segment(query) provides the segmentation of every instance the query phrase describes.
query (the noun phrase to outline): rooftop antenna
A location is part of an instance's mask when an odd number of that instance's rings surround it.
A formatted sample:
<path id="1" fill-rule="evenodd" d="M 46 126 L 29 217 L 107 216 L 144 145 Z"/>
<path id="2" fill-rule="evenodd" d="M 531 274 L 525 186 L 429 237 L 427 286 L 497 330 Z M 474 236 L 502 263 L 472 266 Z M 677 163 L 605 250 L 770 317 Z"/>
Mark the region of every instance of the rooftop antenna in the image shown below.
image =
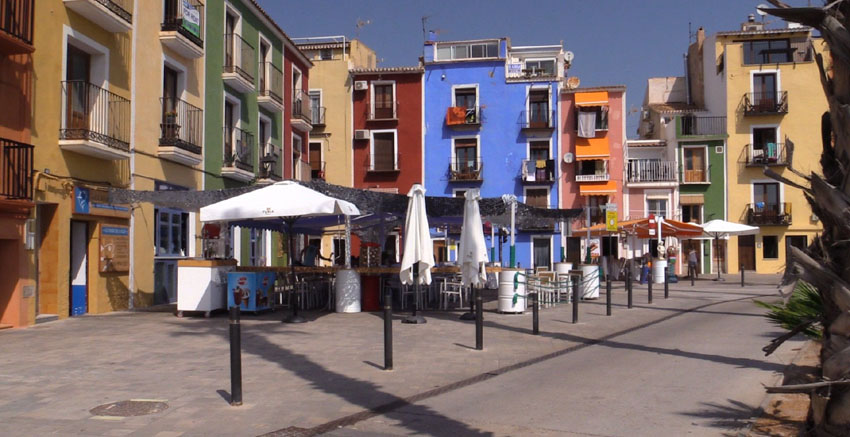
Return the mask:
<path id="1" fill-rule="evenodd" d="M 358 18 L 355 26 L 356 30 L 355 35 L 359 40 L 360 30 L 367 25 L 371 24 L 371 20 L 370 19 L 366 19 L 365 21 Z"/>
<path id="2" fill-rule="evenodd" d="M 432 16 L 428 15 L 424 15 L 421 17 L 422 29 L 423 37 L 423 41 L 427 41 L 428 39 L 428 35 L 426 30 L 426 26 L 427 20 Z"/>

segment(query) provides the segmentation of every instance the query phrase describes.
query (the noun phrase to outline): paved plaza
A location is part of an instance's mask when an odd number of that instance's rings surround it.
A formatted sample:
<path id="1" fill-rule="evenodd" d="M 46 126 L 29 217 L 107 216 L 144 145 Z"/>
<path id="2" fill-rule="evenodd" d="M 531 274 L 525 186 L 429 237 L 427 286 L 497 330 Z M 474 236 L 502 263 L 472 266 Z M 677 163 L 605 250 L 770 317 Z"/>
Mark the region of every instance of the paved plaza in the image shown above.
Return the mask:
<path id="1" fill-rule="evenodd" d="M 330 432 L 340 435 L 407 434 L 465 435 L 514 435 L 543 433 L 488 420 L 486 415 L 466 422 L 429 404 L 440 399 L 495 387 L 515 376 L 547 368 L 547 374 L 568 384 L 598 386 L 600 391 L 616 390 L 617 384 L 606 377 L 603 361 L 597 379 L 569 381 L 569 372 L 550 369 L 555 360 L 623 342 L 625 337 L 660 328 L 693 315 L 713 319 L 736 316 L 716 309 L 731 303 L 741 304 L 753 316 L 761 312 L 748 302 L 752 299 L 773 299 L 778 275 L 751 275 L 744 290 L 735 276 L 722 283 L 702 279 L 692 288 L 688 282 L 671 284 L 671 299 L 663 299 L 663 287 L 655 285 L 653 305 L 647 305 L 646 285 L 635 285 L 635 309 L 627 310 L 623 283 L 615 283 L 613 317 L 605 316 L 605 298 L 580 304 L 580 324 L 571 324 L 571 305 L 563 304 L 540 310 L 540 336 L 531 336 L 532 314 L 512 315 L 494 313 L 496 302 L 491 298 L 485 306 L 484 351 L 475 351 L 474 322 L 458 321 L 459 311 L 425 312 L 427 325 L 404 325 L 398 313 L 393 324 L 395 371 L 383 371 L 383 322 L 380 313 L 343 314 L 308 311 L 309 323 L 294 325 L 280 323 L 283 312 L 244 316 L 242 325 L 244 406 L 230 407 L 228 316 L 178 318 L 167 312 L 129 312 L 74 318 L 0 333 L 0 435 L 183 436 L 220 435 L 309 435 Z M 747 345 L 745 356 L 703 355 L 695 332 L 691 353 L 670 353 L 677 348 L 624 348 L 670 360 L 704 360 L 727 365 L 748 380 L 729 389 L 740 393 L 743 407 L 734 421 L 737 428 L 764 397 L 761 383 L 772 384 L 800 342 L 791 342 L 766 359 L 756 345 Z M 92 414 L 91 410 L 103 404 L 129 400 L 155 400 L 168 405 L 162 411 L 132 418 Z M 762 317 L 746 317 L 755 335 L 766 343 L 776 331 Z M 709 435 L 730 427 L 729 423 L 687 418 Z M 568 389 L 560 395 L 567 410 L 572 399 Z M 652 371 L 635 362 L 634 375 Z M 462 402 L 471 409 L 479 398 L 466 398 Z M 642 432 L 652 429 L 652 418 L 647 418 Z M 728 343 L 741 343 L 728 332 Z M 628 435 L 614 430 L 605 435 Z M 611 348 L 611 360 L 619 348 Z M 700 391 L 686 386 L 679 390 Z"/>

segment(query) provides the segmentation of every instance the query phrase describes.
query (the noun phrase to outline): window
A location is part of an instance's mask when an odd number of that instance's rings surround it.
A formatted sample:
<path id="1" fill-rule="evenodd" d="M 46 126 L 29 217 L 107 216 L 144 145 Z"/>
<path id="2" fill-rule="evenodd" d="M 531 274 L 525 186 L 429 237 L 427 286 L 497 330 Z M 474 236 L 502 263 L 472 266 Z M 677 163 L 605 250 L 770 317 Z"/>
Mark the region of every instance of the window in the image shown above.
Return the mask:
<path id="1" fill-rule="evenodd" d="M 807 236 L 804 235 L 800 236 L 789 236 L 791 235 L 785 237 L 786 243 L 786 257 L 790 251 L 789 247 L 795 247 L 801 250 L 806 250 L 808 246 L 807 240 Z"/>
<path id="2" fill-rule="evenodd" d="M 607 174 L 607 161 L 603 160 L 581 160 L 577 161 L 578 167 L 578 175 L 586 175 L 603 176 Z"/>
<path id="3" fill-rule="evenodd" d="M 762 237 L 763 243 L 763 257 L 766 259 L 776 259 L 779 257 L 778 252 L 778 236 L 772 236 L 766 235 Z"/>
<path id="4" fill-rule="evenodd" d="M 793 49 L 790 47 L 790 43 L 788 39 L 775 39 L 773 40 L 761 40 L 747 41 L 743 42 L 744 60 L 745 65 L 792 62 Z"/>
<path id="5" fill-rule="evenodd" d="M 605 223 L 605 218 L 604 207 L 608 202 L 608 196 L 587 196 L 586 205 L 589 209 L 589 213 L 591 218 L 591 224 L 598 224 Z"/>
<path id="6" fill-rule="evenodd" d="M 499 56 L 499 43 L 495 41 L 494 42 L 455 44 L 443 44 L 437 45 L 436 52 L 436 61 L 457 60 L 475 58 L 494 58 Z"/>
<path id="7" fill-rule="evenodd" d="M 396 136 L 395 131 L 381 132 L 372 131 L 370 166 L 370 170 L 375 171 L 393 171 L 397 170 L 396 143 Z"/>
<path id="8" fill-rule="evenodd" d="M 704 182 L 708 182 L 706 167 L 706 158 L 707 148 L 702 146 L 698 147 L 687 147 L 683 148 L 684 162 L 684 173 L 683 178 L 685 183 Z"/>
<path id="9" fill-rule="evenodd" d="M 534 128 L 544 128 L 551 127 L 550 122 L 549 99 L 549 92 L 548 88 L 544 90 L 536 90 L 532 89 L 529 94 L 529 127 Z"/>
<path id="10" fill-rule="evenodd" d="M 778 160 L 779 154 L 779 148 L 777 144 L 777 128 L 773 127 L 767 128 L 752 128 L 752 134 L 753 140 L 751 154 L 751 162 L 758 163 L 774 162 Z"/>
<path id="11" fill-rule="evenodd" d="M 549 141 L 532 141 L 529 145 L 529 159 L 533 161 L 540 160 L 549 160 Z"/>
<path id="12" fill-rule="evenodd" d="M 753 183 L 753 199 L 756 212 L 779 214 L 780 210 L 779 197 L 779 183 L 769 182 L 771 183 Z"/>
<path id="13" fill-rule="evenodd" d="M 394 83 L 373 83 L 373 102 L 372 119 L 391 119 L 395 118 L 395 114 Z"/>
<path id="14" fill-rule="evenodd" d="M 462 174 L 472 174 L 477 172 L 479 168 L 478 157 L 478 142 L 477 138 L 456 138 L 454 141 L 454 152 L 455 160 L 453 163 L 453 170 Z"/>
<path id="15" fill-rule="evenodd" d="M 455 105 L 456 107 L 469 108 L 475 108 L 477 105 L 477 87 L 460 87 L 454 89 Z"/>
<path id="16" fill-rule="evenodd" d="M 667 198 L 658 198 L 654 199 L 650 198 L 646 200 L 647 204 L 647 215 L 654 215 L 657 217 L 668 217 L 667 208 Z"/>
<path id="17" fill-rule="evenodd" d="M 262 230 L 250 229 L 250 257 L 249 261 L 251 266 L 266 266 L 266 232 Z"/>
<path id="18" fill-rule="evenodd" d="M 310 90 L 308 93 L 310 99 L 311 105 L 311 119 L 314 124 L 324 124 L 324 115 L 322 109 L 322 90 Z"/>
<path id="19" fill-rule="evenodd" d="M 187 246 L 187 235 L 188 213 L 177 210 L 158 208 L 155 211 L 156 223 L 155 230 L 156 256 L 173 257 L 179 257 L 184 256 L 188 253 Z"/>
<path id="20" fill-rule="evenodd" d="M 702 205 L 682 205 L 682 221 L 684 222 L 701 223 L 701 219 Z"/>
<path id="21" fill-rule="evenodd" d="M 531 76 L 556 76 L 556 64 L 554 59 L 547 59 L 545 60 L 526 60 L 524 74 Z"/>
<path id="22" fill-rule="evenodd" d="M 465 198 L 465 194 L 467 190 L 455 190 L 454 193 L 453 192 L 455 198 Z"/>
<path id="23" fill-rule="evenodd" d="M 224 155 L 225 161 L 232 161 L 234 154 L 234 146 L 235 114 L 235 105 L 228 100 L 225 100 L 224 117 Z"/>
<path id="24" fill-rule="evenodd" d="M 604 130 L 608 130 L 609 127 L 608 122 L 608 114 L 609 110 L 608 106 L 583 106 L 578 108 L 579 113 L 575 120 L 575 128 L 578 132 L 581 123 L 588 123 L 593 120 L 593 129 L 594 135 L 590 137 L 595 137 L 595 131 Z M 588 115 L 584 117 L 581 115 L 589 113 L 594 113 L 593 119 Z M 586 129 L 590 130 L 590 126 Z"/>
<path id="25" fill-rule="evenodd" d="M 530 206 L 541 208 L 548 208 L 548 198 L 549 190 L 544 188 L 538 189 L 526 189 L 525 194 L 525 203 Z"/>
<path id="26" fill-rule="evenodd" d="M 759 73 L 753 75 L 753 92 L 752 105 L 754 111 L 763 112 L 773 112 L 777 110 L 779 102 L 778 88 L 777 84 L 778 82 L 776 73 Z"/>
<path id="27" fill-rule="evenodd" d="M 301 167 L 299 162 L 301 158 L 302 150 L 302 137 L 293 134 L 292 139 L 292 157 L 293 169 L 292 173 L 297 180 L 301 180 Z"/>
<path id="28" fill-rule="evenodd" d="M 259 58 L 260 62 L 259 71 L 260 86 L 259 88 L 262 93 L 266 91 L 270 88 L 268 67 L 267 63 L 271 61 L 270 54 L 269 45 L 261 37 L 260 46 L 260 51 Z"/>
<path id="29" fill-rule="evenodd" d="M 332 49 L 321 49 L 320 52 L 320 60 L 329 60 L 333 59 L 333 54 Z"/>
<path id="30" fill-rule="evenodd" d="M 309 142 L 309 160 L 311 168 L 311 179 L 325 179 L 324 168 L 324 163 L 322 159 L 322 142 Z"/>

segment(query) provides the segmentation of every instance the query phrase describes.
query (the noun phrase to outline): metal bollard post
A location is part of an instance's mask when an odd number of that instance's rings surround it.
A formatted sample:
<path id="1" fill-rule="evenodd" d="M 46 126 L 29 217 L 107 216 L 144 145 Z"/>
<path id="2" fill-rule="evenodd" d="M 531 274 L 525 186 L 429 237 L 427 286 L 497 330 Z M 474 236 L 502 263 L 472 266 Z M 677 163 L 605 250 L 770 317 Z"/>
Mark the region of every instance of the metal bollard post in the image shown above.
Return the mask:
<path id="1" fill-rule="evenodd" d="M 740 270 L 741 276 L 741 287 L 743 288 L 745 285 L 745 277 L 744 266 L 742 263 L 741 266 Z"/>
<path id="2" fill-rule="evenodd" d="M 579 311 L 579 282 L 583 280 L 581 276 L 577 276 L 573 283 L 573 294 L 572 317 L 572 323 L 578 323 Z"/>
<path id="3" fill-rule="evenodd" d="M 653 302 L 653 291 L 652 293 L 653 279 L 651 273 L 648 278 L 648 304 L 652 304 Z"/>
<path id="4" fill-rule="evenodd" d="M 532 302 L 533 324 L 533 335 L 539 335 L 539 292 L 534 292 L 532 298 Z"/>
<path id="5" fill-rule="evenodd" d="M 483 350 L 483 317 L 482 298 L 480 289 L 478 287 L 474 287 L 475 297 L 476 330 L 476 350 Z"/>
<path id="6" fill-rule="evenodd" d="M 696 267 L 693 267 L 689 266 L 690 274 L 691 285 L 692 287 L 695 285 Z"/>
<path id="7" fill-rule="evenodd" d="M 231 406 L 238 406 L 242 405 L 242 382 L 241 359 L 241 340 L 240 317 L 240 306 L 234 306 L 230 308 L 230 355 L 231 377 Z"/>
<path id="8" fill-rule="evenodd" d="M 668 277 L 669 270 L 669 266 L 665 266 L 664 273 L 664 298 L 667 299 L 669 298 L 669 275 Z"/>
<path id="9" fill-rule="evenodd" d="M 388 291 L 385 296 L 384 303 L 384 353 L 385 363 L 384 370 L 393 370 L 393 355 L 392 332 L 392 296 L 391 291 Z"/>
<path id="10" fill-rule="evenodd" d="M 628 265 L 626 283 L 627 299 L 628 301 L 627 306 L 630 310 L 633 306 L 633 284 L 632 269 L 631 264 Z"/>
<path id="11" fill-rule="evenodd" d="M 606 312 L 607 316 L 612 316 L 612 285 L 611 281 L 610 276 L 606 278 Z"/>

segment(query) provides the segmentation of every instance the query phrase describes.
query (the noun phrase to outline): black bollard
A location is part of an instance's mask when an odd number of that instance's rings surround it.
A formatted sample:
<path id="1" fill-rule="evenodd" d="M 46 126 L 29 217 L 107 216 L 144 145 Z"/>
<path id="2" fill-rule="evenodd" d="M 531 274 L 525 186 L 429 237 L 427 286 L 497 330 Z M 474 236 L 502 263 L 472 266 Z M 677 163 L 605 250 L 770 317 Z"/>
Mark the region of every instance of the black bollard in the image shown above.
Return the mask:
<path id="1" fill-rule="evenodd" d="M 384 353 L 385 363 L 384 370 L 393 370 L 393 355 L 392 332 L 392 295 L 391 291 L 388 291 L 385 296 L 384 303 Z"/>
<path id="2" fill-rule="evenodd" d="M 582 277 L 580 276 L 574 276 L 573 283 L 573 294 L 572 317 L 572 323 L 578 323 L 579 311 L 579 283 Z"/>
<path id="3" fill-rule="evenodd" d="M 633 282 L 631 262 L 627 266 L 626 288 L 627 294 L 627 306 L 630 310 L 633 306 Z"/>
<path id="4" fill-rule="evenodd" d="M 742 263 L 740 270 L 741 276 L 741 287 L 743 288 L 745 285 L 745 276 L 744 267 Z"/>
<path id="5" fill-rule="evenodd" d="M 668 272 L 669 266 L 665 266 L 664 273 L 664 298 L 667 299 L 669 298 L 669 281 Z"/>
<path id="6" fill-rule="evenodd" d="M 689 266 L 690 274 L 691 285 L 692 287 L 695 285 L 696 267 L 694 266 Z"/>
<path id="7" fill-rule="evenodd" d="M 480 289 L 478 287 L 474 287 L 475 299 L 476 328 L 476 350 L 483 350 L 483 317 L 482 298 Z"/>
<path id="8" fill-rule="evenodd" d="M 234 306 L 230 308 L 230 355 L 231 377 L 231 406 L 238 406 L 242 405 L 242 382 L 241 359 L 241 340 L 240 317 L 240 306 Z"/>
<path id="9" fill-rule="evenodd" d="M 609 275 L 606 279 L 606 312 L 607 316 L 612 316 L 612 285 L 611 280 Z"/>
<path id="10" fill-rule="evenodd" d="M 650 274 L 648 276 L 648 303 L 651 304 L 653 303 L 653 292 L 652 294 L 653 279 L 650 270 Z"/>
<path id="11" fill-rule="evenodd" d="M 532 296 L 532 301 L 533 323 L 533 335 L 539 335 L 539 295 L 536 291 Z"/>

